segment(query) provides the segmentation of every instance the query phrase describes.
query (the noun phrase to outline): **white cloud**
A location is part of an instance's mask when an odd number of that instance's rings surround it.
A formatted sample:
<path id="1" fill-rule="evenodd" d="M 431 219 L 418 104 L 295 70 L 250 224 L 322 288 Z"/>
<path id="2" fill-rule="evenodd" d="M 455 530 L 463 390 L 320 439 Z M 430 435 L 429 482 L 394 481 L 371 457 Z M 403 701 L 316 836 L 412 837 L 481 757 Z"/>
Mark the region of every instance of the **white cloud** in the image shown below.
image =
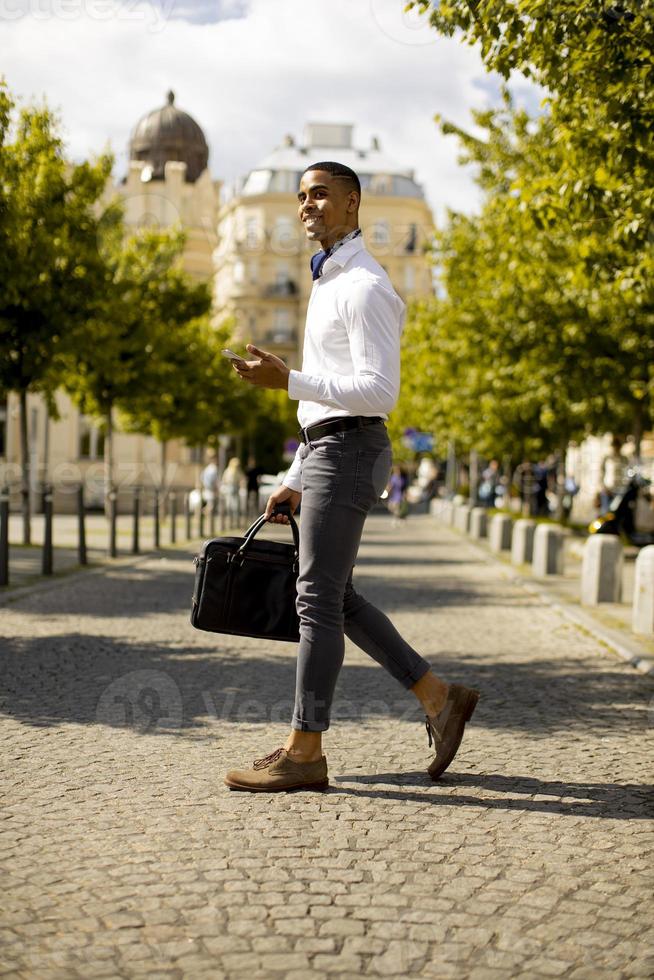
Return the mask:
<path id="1" fill-rule="evenodd" d="M 380 136 L 384 150 L 405 166 L 413 167 L 440 219 L 446 206 L 470 211 L 478 197 L 469 173 L 458 167 L 456 140 L 442 137 L 432 119 L 437 112 L 463 126 L 470 127 L 470 108 L 487 106 L 494 97 L 476 51 L 456 41 L 437 37 L 424 22 L 403 13 L 403 0 L 333 0 L 327 5 L 297 0 L 251 0 L 245 17 L 242 0 L 211 4 L 206 0 L 195 7 L 194 20 L 224 17 L 209 24 L 184 20 L 192 0 L 156 0 L 156 4 L 121 0 L 0 0 L 0 62 L 11 91 L 27 100 L 45 95 L 50 105 L 60 109 L 71 154 L 79 158 L 102 149 L 109 140 L 117 158 L 117 173 L 124 173 L 129 132 L 142 114 L 164 103 L 166 90 L 174 88 L 179 106 L 192 114 L 205 130 L 211 149 L 210 169 L 216 177 L 230 179 L 253 168 L 288 132 L 300 136 L 306 120 L 355 122 L 355 141 L 366 146 L 372 134 Z M 22 3 L 26 5 L 21 16 L 6 17 Z"/>

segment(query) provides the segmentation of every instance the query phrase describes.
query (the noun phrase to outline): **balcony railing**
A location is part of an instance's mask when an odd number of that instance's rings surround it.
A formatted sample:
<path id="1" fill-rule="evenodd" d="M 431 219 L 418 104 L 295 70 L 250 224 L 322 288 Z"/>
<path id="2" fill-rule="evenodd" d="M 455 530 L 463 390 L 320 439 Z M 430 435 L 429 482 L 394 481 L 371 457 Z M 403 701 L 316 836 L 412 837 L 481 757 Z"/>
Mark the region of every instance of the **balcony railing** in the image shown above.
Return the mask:
<path id="1" fill-rule="evenodd" d="M 296 283 L 291 280 L 282 280 L 280 281 L 268 284 L 262 287 L 262 296 L 265 298 L 275 298 L 294 297 L 298 295 L 298 289 Z"/>
<path id="2" fill-rule="evenodd" d="M 263 343 L 268 344 L 273 344 L 280 347 L 297 347 L 298 338 L 297 331 L 293 330 L 280 329 L 277 330 L 273 329 L 267 332 L 263 336 Z"/>

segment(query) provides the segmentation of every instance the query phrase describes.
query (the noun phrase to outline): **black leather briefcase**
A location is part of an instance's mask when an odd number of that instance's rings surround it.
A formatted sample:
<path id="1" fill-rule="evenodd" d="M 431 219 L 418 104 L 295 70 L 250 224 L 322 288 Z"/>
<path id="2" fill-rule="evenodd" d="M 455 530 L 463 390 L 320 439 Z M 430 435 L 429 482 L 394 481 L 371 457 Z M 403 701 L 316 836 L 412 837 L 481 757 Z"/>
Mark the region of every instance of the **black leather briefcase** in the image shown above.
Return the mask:
<path id="1" fill-rule="evenodd" d="M 196 572 L 191 614 L 191 624 L 201 630 L 277 640 L 299 641 L 299 622 L 295 606 L 299 542 L 298 527 L 287 506 L 276 509 L 289 517 L 294 544 L 259 539 L 255 536 L 267 522 L 264 514 L 252 524 L 243 537 L 221 537 L 206 541 L 195 558 Z"/>

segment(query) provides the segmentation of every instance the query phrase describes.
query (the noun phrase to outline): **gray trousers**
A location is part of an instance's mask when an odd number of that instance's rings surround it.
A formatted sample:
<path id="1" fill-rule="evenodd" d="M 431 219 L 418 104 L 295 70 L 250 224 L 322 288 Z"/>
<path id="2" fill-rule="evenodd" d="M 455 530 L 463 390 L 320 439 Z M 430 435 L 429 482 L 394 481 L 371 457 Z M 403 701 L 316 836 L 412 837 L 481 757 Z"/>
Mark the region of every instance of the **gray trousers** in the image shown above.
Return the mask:
<path id="1" fill-rule="evenodd" d="M 390 443 L 384 424 L 380 422 L 343 432 L 333 433 L 303 446 L 301 521 L 297 609 L 300 621 L 300 640 L 297 664 L 296 695 L 292 724 L 293 730 L 323 731 L 328 729 L 334 689 L 344 656 L 344 634 L 382 666 L 407 689 L 411 688 L 431 667 L 400 635 L 387 617 L 353 589 L 352 573 L 366 517 L 388 482 L 392 458 Z"/>

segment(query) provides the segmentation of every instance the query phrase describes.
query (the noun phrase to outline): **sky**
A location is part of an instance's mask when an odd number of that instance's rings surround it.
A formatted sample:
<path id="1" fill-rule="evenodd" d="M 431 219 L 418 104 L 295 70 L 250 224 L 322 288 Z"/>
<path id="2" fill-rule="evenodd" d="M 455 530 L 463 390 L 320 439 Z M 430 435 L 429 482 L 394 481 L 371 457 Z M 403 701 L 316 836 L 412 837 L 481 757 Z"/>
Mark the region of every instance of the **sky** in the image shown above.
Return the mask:
<path id="1" fill-rule="evenodd" d="M 404 168 L 413 168 L 440 223 L 448 208 L 469 213 L 479 205 L 471 170 L 457 165 L 458 147 L 455 138 L 442 136 L 433 120 L 436 113 L 465 128 L 472 129 L 471 110 L 498 102 L 499 79 L 484 72 L 478 52 L 455 39 L 439 38 L 422 17 L 403 11 L 403 0 L 189 0 L 0 0 L 0 69 L 13 95 L 23 103 L 44 99 L 59 112 L 69 155 L 78 160 L 110 147 L 116 156 L 116 178 L 125 174 L 129 135 L 140 116 L 164 104 L 167 90 L 174 89 L 177 106 L 190 113 L 203 128 L 210 147 L 210 169 L 214 177 L 229 181 L 250 171 L 289 133 L 300 139 L 306 122 L 352 122 L 355 144 L 368 148 L 372 135 L 379 136 L 383 150 Z M 536 113 L 541 94 L 519 77 L 511 82 L 516 101 Z"/>

